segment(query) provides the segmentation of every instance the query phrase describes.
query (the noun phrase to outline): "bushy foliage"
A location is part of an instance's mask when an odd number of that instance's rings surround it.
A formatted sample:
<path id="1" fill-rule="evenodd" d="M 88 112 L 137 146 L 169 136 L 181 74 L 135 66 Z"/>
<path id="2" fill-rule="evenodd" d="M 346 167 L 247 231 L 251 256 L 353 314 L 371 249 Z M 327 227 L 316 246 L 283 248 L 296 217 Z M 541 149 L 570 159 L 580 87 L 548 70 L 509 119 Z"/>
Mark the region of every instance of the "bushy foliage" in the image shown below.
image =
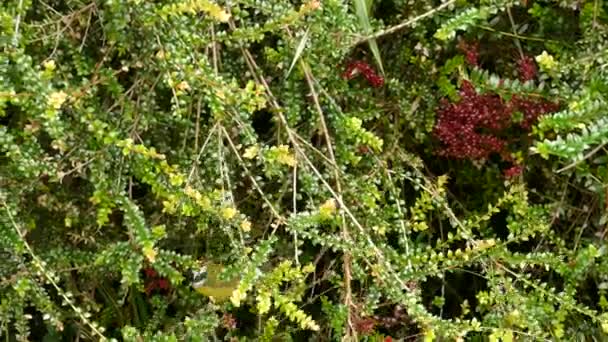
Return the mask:
<path id="1" fill-rule="evenodd" d="M 405 1 L 169 0 L 155 1 L 7 0 L 0 7 L 0 337 L 7 340 L 123 340 L 127 341 L 288 340 L 353 340 L 386 341 L 411 338 L 433 340 L 602 340 L 608 332 L 608 257 L 605 242 L 608 218 L 607 96 L 608 6 L 604 1 Z M 193 288 L 189 274 L 210 262 L 225 266 L 218 279 L 240 279 L 225 301 L 207 297 Z"/>

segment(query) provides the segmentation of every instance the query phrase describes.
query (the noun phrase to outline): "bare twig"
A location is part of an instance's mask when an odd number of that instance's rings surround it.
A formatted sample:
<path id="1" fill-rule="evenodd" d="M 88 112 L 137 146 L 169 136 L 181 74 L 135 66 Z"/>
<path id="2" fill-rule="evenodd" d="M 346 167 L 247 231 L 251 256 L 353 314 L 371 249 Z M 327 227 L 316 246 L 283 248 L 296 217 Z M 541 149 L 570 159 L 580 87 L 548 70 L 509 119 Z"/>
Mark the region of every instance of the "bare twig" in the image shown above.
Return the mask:
<path id="1" fill-rule="evenodd" d="M 512 15 L 510 7 L 507 7 L 506 11 L 510 22 L 511 23 L 512 31 L 514 35 L 517 35 L 516 27 L 514 19 Z M 521 44 L 518 38 L 514 38 L 515 44 L 517 48 L 520 55 L 520 58 L 523 60 L 525 56 L 524 55 L 523 50 L 521 46 Z"/>
<path id="2" fill-rule="evenodd" d="M 294 216 L 297 215 L 297 164 L 295 164 L 293 170 L 292 192 L 292 196 L 293 214 Z M 299 264 L 298 238 L 297 231 L 293 231 L 294 249 L 294 256 L 296 265 L 300 265 Z"/>
<path id="3" fill-rule="evenodd" d="M 196 117 L 194 137 L 195 138 L 194 145 L 195 150 L 198 150 L 199 143 L 200 127 L 200 121 L 201 107 L 202 99 L 200 96 L 197 102 L 196 115 Z"/>
<path id="4" fill-rule="evenodd" d="M 87 21 L 87 25 L 85 29 L 84 35 L 80 46 L 79 47 L 79 52 L 82 52 L 82 50 L 86 42 L 86 41 L 91 24 L 91 20 L 93 15 L 93 11 L 92 9 L 89 13 L 89 15 Z"/>
<path id="5" fill-rule="evenodd" d="M 75 305 L 71 298 L 69 298 L 65 292 L 61 289 L 52 275 L 44 267 L 44 261 L 39 258 L 34 252 L 21 229 L 18 227 L 8 206 L 4 200 L 2 200 L 2 205 L 5 209 L 7 215 L 15 231 L 32 259 L 33 264 L 44 276 L 50 284 L 54 287 L 57 292 L 63 299 L 89 328 L 94 334 L 98 335 L 101 341 L 106 341 L 107 339 L 85 315 L 83 311 Z"/>
<path id="6" fill-rule="evenodd" d="M 592 27 L 595 28 L 598 26 L 597 21 L 598 14 L 598 10 L 599 0 L 595 0 L 594 3 L 593 21 Z"/>
<path id="7" fill-rule="evenodd" d="M 560 173 L 564 171 L 568 170 L 574 167 L 591 157 L 605 146 L 608 143 L 604 143 L 599 145 L 581 158 L 581 159 L 574 162 L 556 171 L 556 173 Z"/>
<path id="8" fill-rule="evenodd" d="M 483 25 L 475 25 L 475 27 L 488 31 L 496 33 L 496 34 L 515 38 L 519 40 L 525 40 L 543 42 L 557 42 L 557 41 L 549 39 L 523 36 L 516 33 L 511 33 L 498 30 L 495 29 L 491 27 Z"/>
<path id="9" fill-rule="evenodd" d="M 456 2 L 456 0 L 450 0 L 433 9 L 400 24 L 393 26 L 389 28 L 375 33 L 368 36 L 362 37 L 354 42 L 352 46 L 358 45 L 371 39 L 376 39 L 381 37 L 387 35 L 394 33 L 419 21 L 423 19 L 431 16 Z"/>
<path id="10" fill-rule="evenodd" d="M 405 225 L 404 218 L 404 213 L 401 206 L 400 202 L 399 195 L 396 190 L 396 188 L 388 168 L 385 167 L 386 174 L 390 183 L 391 190 L 394 194 L 396 200 L 395 201 L 399 216 L 399 221 L 404 241 L 404 245 L 405 249 L 406 257 L 408 257 L 408 267 L 411 271 L 412 268 L 411 261 L 409 258 L 409 238 L 407 233 L 407 229 Z"/>
<path id="11" fill-rule="evenodd" d="M 18 10 L 17 16 L 15 19 L 15 25 L 13 37 L 13 45 L 16 47 L 18 45 L 19 37 L 19 30 L 21 18 L 21 12 L 23 5 L 23 0 L 19 0 L 19 2 L 17 8 L 17 12 Z"/>
<path id="12" fill-rule="evenodd" d="M 286 130 L 287 137 L 292 144 L 298 156 L 304 161 L 326 189 L 338 203 L 341 209 L 351 221 L 354 226 L 359 232 L 373 252 L 378 260 L 386 269 L 387 274 L 398 284 L 400 288 L 409 292 L 411 289 L 395 271 L 390 263 L 386 261 L 385 256 L 372 239 L 370 235 L 355 216 L 349 208 L 343 201 L 341 197 L 324 178 L 321 173 L 310 160 L 305 152 L 298 143 L 295 137 L 295 134 L 289 126 L 282 109 L 264 77 L 258 73 L 260 69 L 248 49 L 241 47 L 241 51 L 253 78 L 264 87 L 266 96 L 270 105 L 274 108 L 281 124 Z M 232 30 L 236 29 L 234 21 L 230 20 L 228 24 Z M 366 263 L 371 266 L 371 262 L 365 258 Z"/>
<path id="13" fill-rule="evenodd" d="M 196 169 L 196 167 L 202 155 L 214 132 L 217 128 L 218 124 L 216 123 L 210 130 L 207 137 L 204 142 L 203 145 L 199 151 L 197 157 L 193 162 L 186 184 L 187 185 L 190 183 Z"/>
<path id="14" fill-rule="evenodd" d="M 223 126 L 221 129 L 226 137 L 229 144 L 235 156 L 238 160 L 241 166 L 249 178 L 253 185 L 269 208 L 275 218 L 281 222 L 279 223 L 284 223 L 286 220 L 275 208 L 274 206 L 267 197 L 255 179 L 238 152 L 238 151 L 232 140 Z"/>
<path id="15" fill-rule="evenodd" d="M 237 207 L 234 198 L 232 191 L 233 188 L 230 179 L 230 171 L 224 157 L 224 145 L 223 138 L 224 134 L 229 140 L 230 138 L 226 131 L 224 127 L 220 125 L 221 133 L 219 130 L 217 134 L 218 138 L 218 164 L 220 171 L 220 175 L 222 183 L 222 195 L 227 192 L 228 196 L 230 205 L 235 208 Z M 244 245 L 244 239 L 242 231 L 243 230 L 237 229 L 241 246 Z M 230 236 L 232 241 L 232 233 L 230 232 L 229 236 Z M 224 189 L 224 185 L 226 185 L 226 189 Z M 230 242 L 234 243 L 233 241 Z"/>
<path id="16" fill-rule="evenodd" d="M 344 250 L 343 259 L 344 281 L 344 303 L 347 309 L 347 322 L 348 330 L 345 339 L 350 340 L 352 339 L 357 340 L 357 333 L 353 323 L 353 315 L 350 309 L 353 307 L 351 283 L 352 281 L 352 256 L 350 252 Z M 329 157 L 333 164 L 337 166 L 330 135 L 318 97 L 315 87 L 310 69 L 302 59 L 300 63 L 304 71 L 307 83 L 312 96 L 316 111 L 318 113 L 321 126 L 326 142 Z M 342 230 L 341 234 L 345 241 L 350 240 L 350 234 L 344 213 L 342 213 Z M 339 196 L 342 202 L 342 192 L 340 175 L 338 171 L 334 168 L 334 175 L 338 197 Z"/>

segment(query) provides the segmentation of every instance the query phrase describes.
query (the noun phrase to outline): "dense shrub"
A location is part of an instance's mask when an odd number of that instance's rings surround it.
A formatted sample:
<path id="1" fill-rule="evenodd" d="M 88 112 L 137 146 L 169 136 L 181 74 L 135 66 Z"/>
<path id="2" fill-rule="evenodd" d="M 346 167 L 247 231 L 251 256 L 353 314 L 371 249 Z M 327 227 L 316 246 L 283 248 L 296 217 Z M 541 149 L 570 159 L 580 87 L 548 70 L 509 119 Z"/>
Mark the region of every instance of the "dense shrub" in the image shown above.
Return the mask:
<path id="1" fill-rule="evenodd" d="M 607 109 L 608 5 L 602 1 L 383 1 L 185 0 L 141 1 L 7 0 L 0 7 L 0 336 L 7 340 L 193 340 L 426 340 L 602 340 L 608 331 L 608 258 L 604 241 L 608 224 Z M 191 275 L 211 264 L 222 265 L 213 280 L 240 279 L 226 298 L 209 298 L 193 289 Z"/>

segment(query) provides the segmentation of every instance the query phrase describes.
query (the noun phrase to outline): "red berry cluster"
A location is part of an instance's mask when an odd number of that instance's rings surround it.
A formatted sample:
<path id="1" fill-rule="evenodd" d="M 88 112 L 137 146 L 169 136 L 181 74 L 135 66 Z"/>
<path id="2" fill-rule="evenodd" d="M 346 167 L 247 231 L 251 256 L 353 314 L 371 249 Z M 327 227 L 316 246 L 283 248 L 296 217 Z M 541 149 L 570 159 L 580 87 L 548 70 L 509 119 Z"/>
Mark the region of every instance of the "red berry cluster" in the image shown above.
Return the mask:
<path id="1" fill-rule="evenodd" d="M 157 290 L 164 292 L 168 291 L 170 289 L 170 285 L 169 280 L 161 276 L 152 268 L 149 267 L 144 269 L 144 273 L 146 278 L 145 283 L 145 291 L 148 296 L 154 291 Z"/>
<path id="2" fill-rule="evenodd" d="M 559 106 L 555 103 L 550 102 L 543 99 L 535 99 L 525 98 L 518 96 L 513 96 L 509 104 L 514 112 L 517 111 L 523 113 L 523 119 L 520 123 L 521 127 L 527 130 L 534 124 L 540 115 L 547 113 L 555 112 L 559 110 Z"/>
<path id="3" fill-rule="evenodd" d="M 444 144 L 443 149 L 439 150 L 440 155 L 452 158 L 478 160 L 486 159 L 493 153 L 499 154 L 506 160 L 510 160 L 507 148 L 507 140 L 498 137 L 505 130 L 513 125 L 512 115 L 518 111 L 524 116 L 519 125 L 524 129 L 529 129 L 539 115 L 558 110 L 557 105 L 543 100 L 532 100 L 515 95 L 510 101 L 506 102 L 497 95 L 493 94 L 478 94 L 470 82 L 464 81 L 460 91 L 461 99 L 456 103 L 448 103 L 445 99 L 438 110 L 437 122 L 434 131 L 435 136 Z"/>
<path id="4" fill-rule="evenodd" d="M 347 65 L 346 69 L 342 75 L 343 78 L 348 80 L 352 79 L 359 74 L 363 75 L 370 85 L 377 88 L 383 86 L 384 82 L 384 78 L 376 73 L 376 72 L 368 63 L 361 61 L 352 61 Z"/>
<path id="5" fill-rule="evenodd" d="M 519 175 L 523 173 L 523 166 L 521 165 L 515 165 L 503 171 L 504 177 L 508 179 L 510 179 Z"/>
<path id="6" fill-rule="evenodd" d="M 517 62 L 519 77 L 519 79 L 523 82 L 529 81 L 535 79 L 537 74 L 537 70 L 536 65 L 533 58 L 529 56 L 523 56 L 523 58 L 519 59 Z"/>
<path id="7" fill-rule="evenodd" d="M 479 43 L 477 42 L 468 43 L 462 39 L 458 45 L 458 49 L 464 53 L 466 62 L 472 66 L 478 67 L 479 65 L 478 58 L 479 60 Z"/>
<path id="8" fill-rule="evenodd" d="M 499 96 L 487 94 L 481 95 L 477 94 L 472 84 L 466 80 L 462 86 L 460 93 L 462 99 L 457 103 L 448 103 L 445 99 L 438 111 L 438 117 L 435 129 L 435 136 L 444 144 L 444 148 L 440 151 L 441 155 L 454 158 L 479 160 L 488 158 L 490 154 L 502 151 L 506 147 L 506 142 L 493 135 L 479 132 L 483 129 L 497 131 L 505 128 L 511 117 L 511 113 L 506 111 L 504 104 Z"/>

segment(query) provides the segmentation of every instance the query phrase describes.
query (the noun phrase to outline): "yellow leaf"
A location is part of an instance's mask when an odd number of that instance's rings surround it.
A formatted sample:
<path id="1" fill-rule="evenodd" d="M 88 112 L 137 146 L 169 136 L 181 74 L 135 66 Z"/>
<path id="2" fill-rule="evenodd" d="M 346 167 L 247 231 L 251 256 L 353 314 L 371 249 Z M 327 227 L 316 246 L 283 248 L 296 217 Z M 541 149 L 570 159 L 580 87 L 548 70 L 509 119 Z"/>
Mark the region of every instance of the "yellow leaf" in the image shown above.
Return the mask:
<path id="1" fill-rule="evenodd" d="M 244 222 L 243 220 L 240 226 L 241 228 L 244 232 L 248 232 L 251 231 L 251 227 L 252 225 L 250 221 L 248 220 L 244 220 Z"/>
<path id="2" fill-rule="evenodd" d="M 257 156 L 259 151 L 259 147 L 257 145 L 253 145 L 253 146 L 248 147 L 243 155 L 244 158 L 249 159 L 253 159 Z"/>
<path id="3" fill-rule="evenodd" d="M 502 341 L 505 342 L 513 342 L 513 335 L 512 331 L 508 330 L 504 330 L 502 336 Z"/>
<path id="4" fill-rule="evenodd" d="M 337 207 L 335 199 L 331 198 L 326 201 L 320 206 L 319 211 L 322 217 L 329 217 L 333 216 L 336 211 Z"/>
<path id="5" fill-rule="evenodd" d="M 50 94 L 48 100 L 48 104 L 54 109 L 60 109 L 63 104 L 66 100 L 67 99 L 67 95 L 64 91 L 60 91 L 58 92 L 54 92 Z"/>
<path id="6" fill-rule="evenodd" d="M 155 258 L 157 254 L 156 250 L 151 246 L 146 246 L 142 248 L 142 252 L 149 262 L 153 263 L 155 262 Z"/>
<path id="7" fill-rule="evenodd" d="M 237 213 L 237 210 L 234 208 L 230 207 L 226 207 L 221 210 L 221 214 L 224 219 L 229 220 L 233 218 Z"/>
<path id="8" fill-rule="evenodd" d="M 318 0 L 311 0 L 301 5 L 300 12 L 304 14 L 308 12 L 316 10 L 320 8 L 321 6 L 321 2 Z"/>
<path id="9" fill-rule="evenodd" d="M 51 71 L 55 70 L 56 66 L 56 65 L 55 61 L 51 59 L 43 63 L 43 66 L 46 70 Z"/>
<path id="10" fill-rule="evenodd" d="M 230 299 L 232 303 L 235 307 L 239 307 L 242 300 L 244 300 L 246 297 L 246 293 L 243 292 L 238 288 L 233 291 L 231 296 Z"/>
<path id="11" fill-rule="evenodd" d="M 436 336 L 433 330 L 427 330 L 424 334 L 424 341 L 426 342 L 430 342 L 434 341 Z"/>
<path id="12" fill-rule="evenodd" d="M 176 87 L 177 89 L 183 91 L 189 90 L 191 89 L 188 83 L 189 82 L 183 81 L 176 85 Z"/>
<path id="13" fill-rule="evenodd" d="M 205 12 L 218 21 L 226 23 L 230 18 L 232 16 L 218 5 L 210 1 L 206 0 L 189 0 L 176 5 L 172 5 L 165 7 L 165 11 L 169 11 L 169 14 L 173 14 L 188 13 L 195 14 L 199 12 Z"/>
<path id="14" fill-rule="evenodd" d="M 175 173 L 171 173 L 169 176 L 171 185 L 176 186 L 180 186 L 184 181 L 184 176 L 180 174 Z"/>
<path id="15" fill-rule="evenodd" d="M 314 265 L 309 263 L 310 264 L 308 264 L 302 268 L 302 272 L 305 273 L 311 273 L 315 271 L 315 267 Z"/>
<path id="16" fill-rule="evenodd" d="M 279 163 L 287 165 L 293 167 L 296 165 L 296 160 L 294 156 L 290 153 L 289 148 L 289 147 L 285 145 L 281 145 L 277 147 L 274 149 L 278 152 L 277 155 L 277 160 Z"/>
<path id="17" fill-rule="evenodd" d="M 547 51 L 543 51 L 541 54 L 535 57 L 536 62 L 544 69 L 547 70 L 551 70 L 555 68 L 556 68 L 557 64 L 553 56 L 548 54 Z"/>
<path id="18" fill-rule="evenodd" d="M 602 322 L 601 325 L 602 330 L 604 333 L 608 333 L 608 322 Z"/>
<path id="19" fill-rule="evenodd" d="M 204 196 L 201 195 L 200 198 L 196 198 L 196 201 L 197 205 L 203 209 L 207 210 L 211 208 L 211 201 L 208 197 Z"/>
<path id="20" fill-rule="evenodd" d="M 212 11 L 211 10 L 209 14 L 216 19 L 221 22 L 228 22 L 231 16 L 231 15 L 222 9 L 218 6 L 217 10 Z"/>

